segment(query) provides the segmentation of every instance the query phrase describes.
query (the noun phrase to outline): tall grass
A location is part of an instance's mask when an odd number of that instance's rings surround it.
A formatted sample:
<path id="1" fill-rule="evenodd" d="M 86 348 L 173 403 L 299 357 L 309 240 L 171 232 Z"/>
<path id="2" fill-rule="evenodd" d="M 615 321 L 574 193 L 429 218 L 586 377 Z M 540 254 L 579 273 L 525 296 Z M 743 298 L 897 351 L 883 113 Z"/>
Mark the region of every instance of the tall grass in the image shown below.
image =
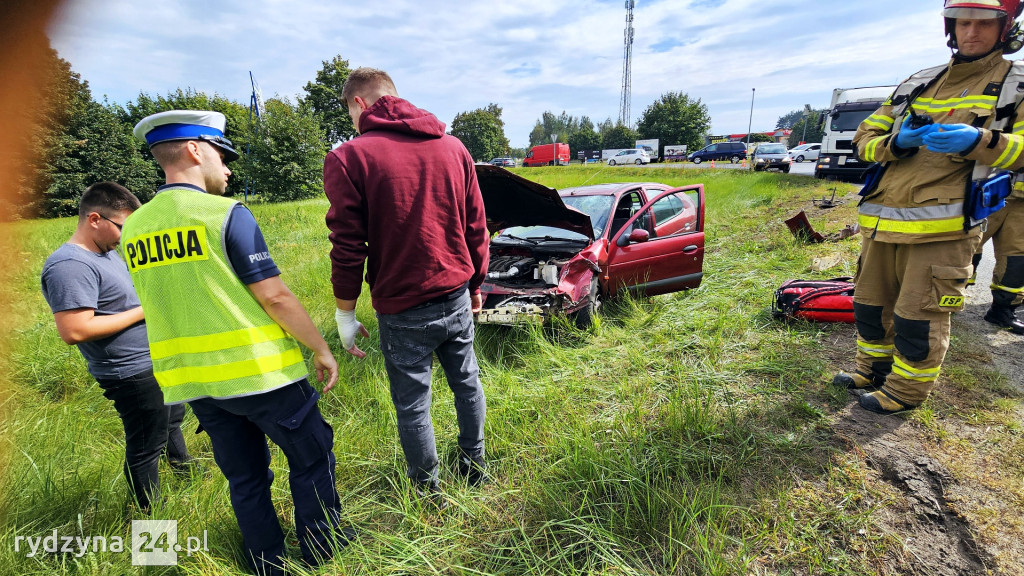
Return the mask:
<path id="1" fill-rule="evenodd" d="M 863 493 L 856 466 L 835 450 L 826 420 L 846 399 L 822 385 L 834 367 L 829 360 L 833 340 L 852 351 L 849 327 L 775 323 L 768 312 L 772 290 L 787 277 L 810 276 L 811 259 L 829 252 L 841 255 L 844 263 L 818 277 L 851 274 L 858 241 L 808 246 L 792 240 L 781 221 L 827 188 L 806 177 L 732 171 L 574 167 L 518 170 L 553 188 L 624 180 L 706 185 L 707 249 L 702 287 L 685 293 L 609 303 L 596 327 L 583 333 L 562 322 L 553 327 L 478 328 L 477 348 L 488 402 L 487 447 L 494 482 L 481 489 L 468 489 L 452 478 L 457 431 L 452 398 L 436 370 L 433 413 L 446 490 L 453 505 L 441 513 L 413 499 L 406 481 L 386 379 L 376 339 L 359 341 L 368 356 L 361 362 L 339 352 L 343 380 L 320 403 L 336 434 L 337 476 L 345 517 L 360 529 L 361 537 L 319 573 L 364 574 L 722 575 L 767 573 L 868 574 L 894 543 L 861 532 L 882 504 L 849 495 Z M 37 285 L 42 259 L 72 232 L 72 220 L 19 222 L 0 232 L 19 238 L 20 250 L 0 261 L 7 268 L 20 264 L 11 288 L 20 316 L 0 368 L 13 376 L 13 397 L 1 438 L 12 449 L 0 493 L 0 574 L 136 574 L 127 554 L 51 555 L 29 558 L 13 551 L 14 536 L 50 533 L 128 536 L 131 520 L 145 518 L 129 505 L 121 468 L 123 438 L 116 414 L 84 370 L 84 362 L 58 339 Z M 174 567 L 146 569 L 153 574 L 242 574 L 245 566 L 223 476 L 214 468 L 206 436 L 188 434 L 189 450 L 207 460 L 211 473 L 185 479 L 162 475 L 166 503 L 153 516 L 179 520 L 179 536 L 207 533 L 211 549 Z M 252 207 L 283 275 L 337 351 L 341 351 L 333 325 L 324 200 Z M 274 494 L 284 526 L 292 530 L 285 458 L 273 447 Z M 811 213 L 813 223 L 823 229 L 853 218 L 851 205 L 827 214 Z M 366 290 L 357 313 L 376 338 L 376 325 Z M 287 532 L 294 558 L 296 537 Z M 839 198 L 853 190 L 841 185 Z M 185 429 L 196 427 L 190 414 Z"/>

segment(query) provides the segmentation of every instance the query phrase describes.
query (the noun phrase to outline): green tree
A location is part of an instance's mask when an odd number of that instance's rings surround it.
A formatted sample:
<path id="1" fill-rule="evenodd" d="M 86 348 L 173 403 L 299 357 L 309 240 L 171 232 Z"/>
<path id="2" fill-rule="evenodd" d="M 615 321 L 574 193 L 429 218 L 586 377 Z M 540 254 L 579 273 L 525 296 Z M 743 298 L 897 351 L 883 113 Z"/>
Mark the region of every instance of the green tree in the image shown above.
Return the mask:
<path id="1" fill-rule="evenodd" d="M 342 88 L 350 73 L 349 62 L 338 55 L 328 61 L 323 61 L 321 70 L 317 71 L 315 81 L 306 82 L 304 89 L 307 95 L 298 102 L 304 107 L 308 106 L 316 115 L 320 124 L 325 129 L 328 142 L 335 143 L 350 139 L 357 134 L 349 113 L 347 105 L 341 98 Z"/>
<path id="2" fill-rule="evenodd" d="M 28 148 L 35 152 L 35 159 L 29 170 L 30 180 L 21 183 L 22 198 L 19 203 L 25 215 L 68 216 L 76 214 L 81 193 L 91 184 L 104 180 L 115 181 L 127 187 L 144 201 L 150 197 L 156 184 L 156 174 L 141 154 L 141 144 L 132 137 L 129 130 L 111 109 L 94 101 L 86 81 L 73 71 L 69 63 L 61 58 L 51 48 L 46 78 L 49 89 L 47 98 L 40 108 L 35 119 L 35 129 L 25 136 Z"/>
<path id="3" fill-rule="evenodd" d="M 786 119 L 791 119 L 792 123 L 785 127 L 793 131 L 788 141 L 791 147 L 796 145 L 802 140 L 809 143 L 820 143 L 823 136 L 823 132 L 822 128 L 819 124 L 819 118 L 823 110 L 817 109 L 812 109 L 809 105 L 805 105 L 805 109 L 794 111 L 780 118 L 779 125 Z"/>
<path id="4" fill-rule="evenodd" d="M 55 145 L 42 172 L 47 186 L 43 193 L 46 202 L 41 206 L 41 213 L 49 217 L 77 215 L 78 202 L 82 192 L 93 183 L 101 181 L 115 181 L 125 186 L 144 202 L 151 198 L 159 180 L 153 166 L 141 154 L 142 144 L 133 137 L 129 130 L 110 109 L 91 100 L 83 103 L 65 129 L 54 141 Z"/>
<path id="5" fill-rule="evenodd" d="M 692 100 L 687 94 L 680 92 L 667 92 L 644 110 L 638 123 L 638 132 L 641 139 L 658 138 L 661 145 L 685 145 L 691 150 L 699 149 L 704 145 L 705 137 L 711 126 L 711 119 L 706 105 L 698 99 Z"/>
<path id="6" fill-rule="evenodd" d="M 271 99 L 266 102 L 266 112 L 256 124 L 250 152 L 238 161 L 239 166 L 252 176 L 253 190 L 257 198 L 269 201 L 286 201 L 321 196 L 323 192 L 322 172 L 324 157 L 331 148 L 316 116 L 309 110 L 301 106 L 294 105 L 287 99 Z"/>
<path id="7" fill-rule="evenodd" d="M 568 135 L 567 141 L 572 152 L 583 150 L 597 150 L 601 148 L 601 135 L 596 131 L 592 121 L 587 117 L 583 115 L 580 119 L 573 132 Z"/>
<path id="8" fill-rule="evenodd" d="M 492 158 L 508 155 L 510 148 L 510 144 L 504 133 L 504 125 L 501 119 L 502 109 L 496 104 L 491 103 L 485 108 L 459 113 L 455 116 L 451 124 L 450 133 L 461 140 L 475 160 L 486 161 Z"/>
<path id="9" fill-rule="evenodd" d="M 617 124 L 606 132 L 602 138 L 602 149 L 633 148 L 639 135 L 637 131 L 629 127 L 622 124 Z"/>

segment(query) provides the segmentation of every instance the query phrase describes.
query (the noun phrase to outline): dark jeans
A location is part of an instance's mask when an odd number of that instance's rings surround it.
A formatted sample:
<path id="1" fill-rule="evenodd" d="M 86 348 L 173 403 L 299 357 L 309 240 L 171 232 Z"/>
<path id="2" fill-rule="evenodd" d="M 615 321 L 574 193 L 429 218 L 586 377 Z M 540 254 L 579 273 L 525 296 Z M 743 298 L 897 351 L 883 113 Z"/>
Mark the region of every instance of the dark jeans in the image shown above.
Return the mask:
<path id="1" fill-rule="evenodd" d="M 396 409 L 399 437 L 407 462 L 407 475 L 418 483 L 438 484 L 438 461 L 433 427 L 430 414 L 432 361 L 435 353 L 445 373 L 447 382 L 453 393 L 459 430 L 458 444 L 462 452 L 471 458 L 482 460 L 484 455 L 484 425 L 486 405 L 473 345 L 474 325 L 468 290 L 463 290 L 453 298 L 421 306 L 395 314 L 378 314 L 380 343 L 389 379 L 392 399 Z"/>
<path id="2" fill-rule="evenodd" d="M 121 380 L 97 380 L 106 398 L 113 401 L 115 409 L 121 419 L 125 433 L 125 455 L 124 472 L 134 496 L 141 508 L 149 508 L 152 497 L 159 491 L 158 465 L 160 456 L 166 450 L 169 462 L 182 462 L 189 459 L 180 427 L 185 413 L 184 405 L 168 406 L 164 404 L 164 398 L 151 369 Z"/>
<path id="3" fill-rule="evenodd" d="M 335 458 L 333 454 L 333 430 L 322 417 L 316 405 L 318 393 L 304 380 L 265 393 L 230 399 L 205 398 L 191 401 L 192 409 L 211 440 L 215 461 L 229 482 L 230 498 L 250 561 L 258 574 L 280 574 L 280 558 L 284 557 L 284 537 L 271 496 L 272 473 L 267 437 L 280 447 L 288 460 L 290 485 L 294 506 L 296 531 L 304 560 L 315 565 L 330 557 L 340 534 L 340 504 L 335 485 Z"/>

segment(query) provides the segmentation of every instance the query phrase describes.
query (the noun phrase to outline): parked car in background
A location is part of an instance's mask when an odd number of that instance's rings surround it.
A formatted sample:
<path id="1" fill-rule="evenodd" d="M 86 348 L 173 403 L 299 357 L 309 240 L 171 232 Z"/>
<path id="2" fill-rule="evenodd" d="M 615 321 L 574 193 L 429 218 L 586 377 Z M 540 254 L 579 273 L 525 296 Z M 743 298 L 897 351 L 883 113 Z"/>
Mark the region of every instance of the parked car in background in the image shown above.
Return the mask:
<path id="1" fill-rule="evenodd" d="M 633 164 L 638 165 L 647 164 L 651 162 L 650 156 L 646 150 L 641 148 L 635 148 L 633 149 L 625 149 L 621 150 L 615 155 L 608 159 L 607 164 L 611 166 L 627 164 Z"/>
<path id="2" fill-rule="evenodd" d="M 788 154 L 793 161 L 798 162 L 804 162 L 805 160 L 816 161 L 818 157 L 821 147 L 821 143 L 805 143 L 797 146 L 789 150 Z"/>
<path id="3" fill-rule="evenodd" d="M 563 189 L 558 191 L 484 163 L 476 168 L 490 232 L 499 232 L 491 239 L 488 273 L 481 290 L 485 302 L 476 319 L 480 324 L 513 324 L 548 321 L 555 315 L 566 314 L 580 327 L 589 327 L 605 299 L 624 292 L 650 296 L 698 287 L 701 283 L 704 252 L 704 189 L 702 183 L 676 188 L 660 183 L 614 183 Z"/>
<path id="4" fill-rule="evenodd" d="M 785 145 L 779 143 L 759 143 L 755 149 L 751 158 L 751 168 L 756 171 L 763 171 L 771 169 L 776 169 L 786 173 L 790 172 L 791 160 Z"/>
<path id="5" fill-rule="evenodd" d="M 746 147 L 743 142 L 721 142 L 712 144 L 690 154 L 689 159 L 697 165 L 703 161 L 722 160 L 728 160 L 732 163 L 738 163 L 747 156 Z"/>
<path id="6" fill-rule="evenodd" d="M 490 161 L 490 165 L 505 167 L 516 167 L 516 160 L 512 158 L 508 157 L 503 157 L 501 158 L 495 158 Z"/>

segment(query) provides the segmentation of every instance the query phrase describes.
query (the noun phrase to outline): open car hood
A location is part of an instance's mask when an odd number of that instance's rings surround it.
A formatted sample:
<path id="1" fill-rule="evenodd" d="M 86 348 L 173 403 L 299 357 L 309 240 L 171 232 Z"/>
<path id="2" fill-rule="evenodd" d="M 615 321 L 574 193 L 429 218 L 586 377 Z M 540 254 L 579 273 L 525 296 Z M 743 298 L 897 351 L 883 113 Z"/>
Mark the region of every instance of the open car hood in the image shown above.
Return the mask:
<path id="1" fill-rule="evenodd" d="M 533 226 L 540 225 L 560 228 L 579 233 L 593 240 L 594 233 L 590 217 L 583 213 L 564 204 L 557 191 L 519 176 L 501 167 L 485 164 L 476 164 L 476 171 L 485 207 L 488 228 L 491 233 L 512 226 Z"/>

